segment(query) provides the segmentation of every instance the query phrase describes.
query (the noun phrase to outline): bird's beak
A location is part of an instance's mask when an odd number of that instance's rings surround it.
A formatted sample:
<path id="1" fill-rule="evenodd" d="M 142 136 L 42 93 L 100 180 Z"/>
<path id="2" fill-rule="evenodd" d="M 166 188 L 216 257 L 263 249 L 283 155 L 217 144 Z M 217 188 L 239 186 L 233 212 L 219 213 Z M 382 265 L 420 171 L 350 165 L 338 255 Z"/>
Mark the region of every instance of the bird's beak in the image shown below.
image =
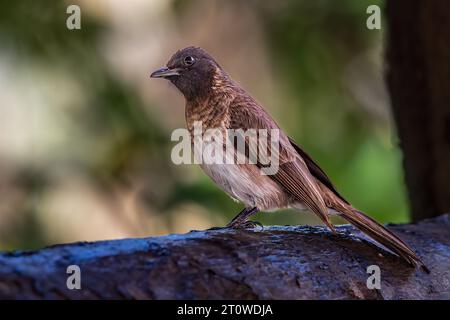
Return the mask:
<path id="1" fill-rule="evenodd" d="M 150 77 L 155 78 L 165 78 L 171 76 L 180 76 L 179 69 L 176 68 L 172 69 L 166 67 L 162 67 L 154 71 L 150 76 Z"/>

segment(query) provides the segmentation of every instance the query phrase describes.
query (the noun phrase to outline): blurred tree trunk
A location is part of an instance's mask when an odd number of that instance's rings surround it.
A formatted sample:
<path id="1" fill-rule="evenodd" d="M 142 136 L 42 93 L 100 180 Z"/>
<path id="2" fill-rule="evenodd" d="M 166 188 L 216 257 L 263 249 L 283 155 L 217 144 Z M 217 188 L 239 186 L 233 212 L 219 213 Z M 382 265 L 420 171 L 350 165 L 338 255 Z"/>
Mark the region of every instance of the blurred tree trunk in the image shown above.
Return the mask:
<path id="1" fill-rule="evenodd" d="M 404 164 L 413 220 L 418 220 L 434 216 L 450 211 L 450 1 L 392 0 L 386 2 L 388 38 L 387 43 L 387 80 L 392 106 L 404 159 Z"/>

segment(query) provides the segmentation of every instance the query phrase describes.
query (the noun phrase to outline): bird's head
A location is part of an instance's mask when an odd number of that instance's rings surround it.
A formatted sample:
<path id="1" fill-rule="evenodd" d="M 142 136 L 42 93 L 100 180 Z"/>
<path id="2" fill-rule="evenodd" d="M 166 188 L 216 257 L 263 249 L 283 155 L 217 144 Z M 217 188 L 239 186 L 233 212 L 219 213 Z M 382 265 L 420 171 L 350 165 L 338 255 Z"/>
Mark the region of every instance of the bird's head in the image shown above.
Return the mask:
<path id="1" fill-rule="evenodd" d="M 169 80 L 181 91 L 188 100 L 198 98 L 207 95 L 211 89 L 214 77 L 221 68 L 213 58 L 205 51 L 198 47 L 188 47 L 177 51 L 172 57 L 171 57 L 166 66 L 154 71 L 151 75 L 152 78 L 164 78 Z"/>

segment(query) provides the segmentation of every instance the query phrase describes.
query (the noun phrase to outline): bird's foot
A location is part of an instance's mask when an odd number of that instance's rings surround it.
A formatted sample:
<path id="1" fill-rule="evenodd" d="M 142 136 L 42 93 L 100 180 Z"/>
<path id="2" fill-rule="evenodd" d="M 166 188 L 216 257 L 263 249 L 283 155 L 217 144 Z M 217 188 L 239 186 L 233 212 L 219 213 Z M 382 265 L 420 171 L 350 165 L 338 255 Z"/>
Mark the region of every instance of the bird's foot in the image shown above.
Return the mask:
<path id="1" fill-rule="evenodd" d="M 210 231 L 221 230 L 228 228 L 226 226 L 224 227 L 214 227 L 206 229 L 206 231 Z"/>
<path id="2" fill-rule="evenodd" d="M 264 227 L 260 222 L 256 221 L 244 221 L 246 222 L 234 223 L 230 223 L 223 227 L 214 227 L 206 229 L 206 231 L 213 231 L 229 229 L 255 229 L 256 227 L 260 227 L 262 230 Z"/>
<path id="3" fill-rule="evenodd" d="M 233 229 L 253 229 L 257 227 L 263 228 L 263 226 L 260 222 L 256 221 L 251 221 L 247 220 L 250 216 L 258 212 L 260 210 L 256 207 L 253 207 L 249 208 L 245 208 L 235 217 L 224 227 L 214 227 L 206 230 L 209 230 L 207 231 L 217 230 L 221 230 L 230 228 Z"/>
<path id="4" fill-rule="evenodd" d="M 257 227 L 259 227 L 263 230 L 263 226 L 260 222 L 256 221 L 252 221 L 248 220 L 240 223 L 229 223 L 226 227 L 226 228 L 239 229 L 253 229 Z"/>

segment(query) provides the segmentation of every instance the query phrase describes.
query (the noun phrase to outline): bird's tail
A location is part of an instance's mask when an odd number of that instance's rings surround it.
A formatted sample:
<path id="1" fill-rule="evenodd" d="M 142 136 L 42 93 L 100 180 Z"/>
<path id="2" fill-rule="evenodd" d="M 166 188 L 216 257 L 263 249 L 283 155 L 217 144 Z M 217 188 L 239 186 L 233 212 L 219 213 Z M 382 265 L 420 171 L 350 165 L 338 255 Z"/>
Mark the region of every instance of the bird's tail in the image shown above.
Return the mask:
<path id="1" fill-rule="evenodd" d="M 420 266 L 425 272 L 430 273 L 429 269 L 425 265 L 422 261 L 410 247 L 397 236 L 382 225 L 363 213 L 353 208 L 339 212 L 341 216 L 353 225 L 381 244 L 401 257 L 413 266 Z"/>

